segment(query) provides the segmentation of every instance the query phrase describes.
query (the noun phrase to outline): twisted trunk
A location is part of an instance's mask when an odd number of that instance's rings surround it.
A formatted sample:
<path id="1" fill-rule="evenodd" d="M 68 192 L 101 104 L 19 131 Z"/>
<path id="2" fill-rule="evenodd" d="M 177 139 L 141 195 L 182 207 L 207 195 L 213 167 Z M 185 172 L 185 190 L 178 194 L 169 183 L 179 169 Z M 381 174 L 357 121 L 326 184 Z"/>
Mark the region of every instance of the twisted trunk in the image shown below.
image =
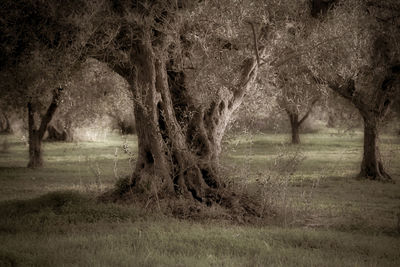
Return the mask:
<path id="1" fill-rule="evenodd" d="M 155 55 L 150 41 L 143 41 L 137 47 L 136 52 L 131 55 L 136 63 L 136 68 L 127 70 L 123 72 L 125 78 L 129 81 L 135 100 L 134 109 L 138 140 L 138 157 L 135 169 L 131 179 L 131 190 L 142 193 L 154 194 L 158 197 L 175 195 L 193 199 L 208 204 L 220 198 L 219 190 L 223 185 L 218 174 L 218 160 L 221 149 L 221 140 L 232 113 L 239 105 L 245 93 L 255 79 L 258 67 L 255 58 L 249 58 L 243 62 L 241 80 L 240 84 L 228 93 L 215 98 L 208 107 L 196 106 L 185 87 L 185 76 L 183 72 L 168 71 L 166 66 L 167 58 L 159 55 Z"/>

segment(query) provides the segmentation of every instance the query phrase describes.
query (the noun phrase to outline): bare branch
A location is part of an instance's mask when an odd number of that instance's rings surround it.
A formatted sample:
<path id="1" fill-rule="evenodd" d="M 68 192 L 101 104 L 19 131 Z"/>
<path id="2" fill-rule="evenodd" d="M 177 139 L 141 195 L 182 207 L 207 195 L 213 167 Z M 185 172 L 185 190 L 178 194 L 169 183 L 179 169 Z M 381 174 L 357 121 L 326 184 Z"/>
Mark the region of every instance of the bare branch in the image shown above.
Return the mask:
<path id="1" fill-rule="evenodd" d="M 332 38 L 327 39 L 308 48 L 309 47 L 306 47 L 297 52 L 293 52 L 288 55 L 282 60 L 278 61 L 279 58 L 277 58 L 270 63 L 271 66 L 278 67 L 283 65 L 289 61 L 296 58 L 308 53 L 312 50 L 317 48 L 322 45 L 328 42 L 330 42 L 341 38 L 345 36 L 344 35 L 340 35 Z"/>
<path id="2" fill-rule="evenodd" d="M 260 66 L 260 59 L 258 46 L 258 42 L 255 30 L 254 23 L 250 21 L 247 22 L 250 24 L 252 30 L 253 36 L 253 42 L 254 46 L 255 54 L 257 61 L 258 66 Z"/>

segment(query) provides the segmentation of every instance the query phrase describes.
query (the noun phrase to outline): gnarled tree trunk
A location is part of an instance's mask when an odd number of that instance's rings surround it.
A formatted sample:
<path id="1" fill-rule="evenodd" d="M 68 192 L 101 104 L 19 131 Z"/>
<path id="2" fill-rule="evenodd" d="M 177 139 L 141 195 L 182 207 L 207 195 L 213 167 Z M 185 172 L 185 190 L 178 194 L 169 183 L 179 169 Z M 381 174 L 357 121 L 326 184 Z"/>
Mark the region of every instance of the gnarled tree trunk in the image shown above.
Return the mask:
<path id="1" fill-rule="evenodd" d="M 167 196 L 174 195 L 193 199 L 208 204 L 220 197 L 218 191 L 222 186 L 218 173 L 218 160 L 221 149 L 221 140 L 232 113 L 240 104 L 245 93 L 256 78 L 258 67 L 256 58 L 249 58 L 243 62 L 240 83 L 232 90 L 215 98 L 208 107 L 196 106 L 185 88 L 185 74 L 181 72 L 166 71 L 167 57 L 159 54 L 156 56 L 150 41 L 143 40 L 137 47 L 136 52 L 131 55 L 136 63 L 135 70 L 130 69 L 123 72 L 125 77 L 130 83 L 135 101 L 135 121 L 137 129 L 138 143 L 138 157 L 135 169 L 131 179 L 131 189 L 135 191 Z"/>
<path id="2" fill-rule="evenodd" d="M 36 119 L 37 111 L 34 103 L 30 102 L 29 101 L 27 105 L 28 109 L 28 117 L 29 139 L 29 159 L 28 168 L 39 168 L 43 166 L 43 160 L 41 147 L 43 138 L 47 128 L 58 106 L 61 92 L 62 88 L 53 90 L 53 96 L 52 101 L 47 110 L 44 116 L 42 116 L 40 125 L 38 128 L 36 125 Z"/>

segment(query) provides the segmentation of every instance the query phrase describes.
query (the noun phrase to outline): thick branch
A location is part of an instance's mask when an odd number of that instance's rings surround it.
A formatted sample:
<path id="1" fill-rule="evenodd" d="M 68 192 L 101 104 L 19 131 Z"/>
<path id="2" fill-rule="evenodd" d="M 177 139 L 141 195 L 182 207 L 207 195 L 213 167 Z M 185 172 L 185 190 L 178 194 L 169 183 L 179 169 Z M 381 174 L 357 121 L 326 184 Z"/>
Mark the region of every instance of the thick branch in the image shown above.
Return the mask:
<path id="1" fill-rule="evenodd" d="M 33 104 L 30 100 L 27 104 L 28 112 L 28 122 L 29 136 L 33 136 L 34 132 L 36 131 L 34 117 L 35 109 Z"/>
<path id="2" fill-rule="evenodd" d="M 342 35 L 327 39 L 316 44 L 310 47 L 306 47 L 294 52 L 291 48 L 290 51 L 284 58 L 280 60 L 280 55 L 284 54 L 282 53 L 275 59 L 271 62 L 269 63 L 271 66 L 278 67 L 283 65 L 292 60 L 310 52 L 311 50 L 315 49 L 324 44 L 330 42 L 334 41 L 343 37 L 344 37 L 344 34 Z"/>
<path id="3" fill-rule="evenodd" d="M 364 102 L 362 95 L 360 95 L 360 92 L 356 92 L 355 83 L 353 79 L 349 79 L 346 81 L 341 85 L 340 85 L 336 82 L 328 81 L 327 84 L 329 88 L 330 88 L 344 98 L 348 100 L 354 105 L 361 111 L 364 111 L 368 106 L 368 104 Z"/>

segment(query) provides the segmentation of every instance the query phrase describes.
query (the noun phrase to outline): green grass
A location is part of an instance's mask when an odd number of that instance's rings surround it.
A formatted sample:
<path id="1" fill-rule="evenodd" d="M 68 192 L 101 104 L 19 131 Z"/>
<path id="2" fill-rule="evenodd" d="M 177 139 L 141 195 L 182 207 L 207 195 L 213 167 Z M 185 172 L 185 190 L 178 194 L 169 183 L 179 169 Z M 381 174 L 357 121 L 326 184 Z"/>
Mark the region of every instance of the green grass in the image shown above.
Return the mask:
<path id="1" fill-rule="evenodd" d="M 26 167 L 28 160 L 27 146 L 15 136 L 3 136 L 0 136 L 0 145 L 7 139 L 8 147 L 5 151 L 0 149 L 0 200 L 32 197 L 56 190 L 65 190 L 96 191 L 104 189 L 114 183 L 118 178 L 130 174 L 132 170 L 132 166 L 129 162 L 130 157 L 122 148 L 123 144 L 127 143 L 129 151 L 137 151 L 137 141 L 136 136 L 130 136 L 126 139 L 116 135 L 110 135 L 107 141 L 97 142 L 80 142 L 70 143 L 56 142 L 58 143 L 45 142 L 43 146 L 45 166 L 43 169 L 29 170 Z"/>
<path id="2" fill-rule="evenodd" d="M 242 186 L 258 188 L 260 181 L 268 177 L 280 177 L 287 180 L 277 192 L 266 192 L 275 197 L 281 212 L 271 223 L 264 225 L 239 225 L 217 220 L 201 222 L 179 220 L 136 205 L 123 205 L 99 203 L 94 196 L 113 185 L 118 177 L 123 177 L 131 172 L 129 156 L 123 152 L 124 139 L 116 135 L 103 142 L 55 143 L 44 143 L 45 167 L 40 170 L 29 170 L 25 168 L 27 161 L 27 148 L 23 142 L 12 136 L 0 136 L 0 261 L 0 266 L 272 266 L 398 266 L 400 262 L 400 237 L 397 227 L 397 214 L 400 210 L 400 138 L 396 136 L 381 136 L 381 149 L 389 172 L 398 183 L 386 184 L 370 181 L 360 181 L 353 178 L 358 171 L 362 150 L 362 137 L 359 132 L 353 135 L 309 134 L 302 136 L 303 144 L 297 147 L 286 144 L 287 135 L 275 135 L 236 136 L 228 139 L 222 159 L 225 175 L 242 182 Z M 278 167 L 293 163 L 293 157 L 299 158 L 295 173 L 283 173 Z M 136 137 L 130 136 L 127 140 L 130 151 L 136 152 Z M 8 145 L 1 148 L 6 138 Z"/>

